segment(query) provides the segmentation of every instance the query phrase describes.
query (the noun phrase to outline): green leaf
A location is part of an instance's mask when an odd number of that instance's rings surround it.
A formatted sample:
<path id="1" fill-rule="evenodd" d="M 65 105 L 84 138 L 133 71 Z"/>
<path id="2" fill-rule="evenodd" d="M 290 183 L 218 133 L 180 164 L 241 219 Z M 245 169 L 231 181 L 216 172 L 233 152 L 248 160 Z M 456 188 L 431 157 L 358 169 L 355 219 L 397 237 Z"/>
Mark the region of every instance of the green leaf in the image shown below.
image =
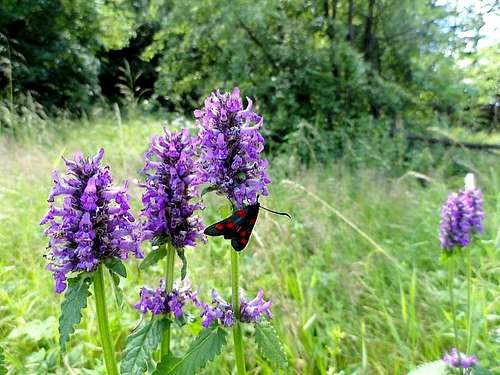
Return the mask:
<path id="1" fill-rule="evenodd" d="M 113 289 L 115 298 L 117 305 L 120 309 L 123 307 L 123 292 L 120 286 L 120 278 L 117 273 L 116 273 L 110 269 L 109 272 L 111 276 L 113 283 Z"/>
<path id="2" fill-rule="evenodd" d="M 77 277 L 69 279 L 67 289 L 65 293 L 64 300 L 61 305 L 61 314 L 59 318 L 59 329 L 61 350 L 64 350 L 65 345 L 69 338 L 69 335 L 74 332 L 76 325 L 80 323 L 82 316 L 82 309 L 87 308 L 87 299 L 90 295 L 89 288 L 91 281 L 89 274 L 83 274 Z"/>
<path id="3" fill-rule="evenodd" d="M 208 186 L 204 188 L 203 188 L 200 195 L 202 197 L 206 194 L 210 192 L 218 190 L 217 189 L 217 187 L 213 186 Z"/>
<path id="4" fill-rule="evenodd" d="M 418 366 L 415 370 L 411 371 L 408 375 L 443 375 L 447 374 L 448 366 L 444 361 L 440 360 L 428 363 L 424 363 L 423 365 Z"/>
<path id="5" fill-rule="evenodd" d="M 141 328 L 129 335 L 125 348 L 122 355 L 122 359 L 120 369 L 122 375 L 143 375 L 147 368 L 147 364 L 148 360 L 156 349 L 161 341 L 162 333 L 166 323 L 164 320 L 153 318 Z"/>
<path id="6" fill-rule="evenodd" d="M 4 375 L 7 374 L 7 369 L 5 365 L 5 356 L 4 356 L 2 347 L 0 347 L 0 375 Z"/>
<path id="7" fill-rule="evenodd" d="M 170 354 L 167 356 L 163 357 L 153 375 L 192 375 L 204 367 L 220 353 L 222 348 L 226 343 L 227 332 L 223 329 L 215 325 L 210 328 L 204 329 L 191 344 L 187 352 L 182 357 L 178 358 Z"/>
<path id="8" fill-rule="evenodd" d="M 472 368 L 472 370 L 471 375 L 492 375 L 494 374 L 490 371 L 478 365 L 474 365 Z"/>
<path id="9" fill-rule="evenodd" d="M 177 250 L 177 254 L 179 258 L 180 258 L 182 262 L 181 275 L 181 280 L 184 280 L 186 276 L 187 270 L 187 260 L 185 256 L 184 249 L 183 250 L 182 248 Z"/>
<path id="10" fill-rule="evenodd" d="M 121 260 L 120 260 L 116 258 L 107 258 L 104 263 L 107 268 L 114 273 L 124 278 L 128 277 L 127 276 L 126 268 L 125 267 Z"/>
<path id="11" fill-rule="evenodd" d="M 144 270 L 153 265 L 157 263 L 167 255 L 167 252 L 165 246 L 160 246 L 160 247 L 151 251 L 145 258 L 141 263 L 139 267 L 140 270 Z"/>
<path id="12" fill-rule="evenodd" d="M 257 344 L 259 353 L 266 359 L 271 363 L 276 365 L 281 368 L 287 367 L 287 359 L 283 347 L 275 330 L 268 320 L 263 320 L 258 324 L 256 324 L 256 329 L 255 340 Z"/>

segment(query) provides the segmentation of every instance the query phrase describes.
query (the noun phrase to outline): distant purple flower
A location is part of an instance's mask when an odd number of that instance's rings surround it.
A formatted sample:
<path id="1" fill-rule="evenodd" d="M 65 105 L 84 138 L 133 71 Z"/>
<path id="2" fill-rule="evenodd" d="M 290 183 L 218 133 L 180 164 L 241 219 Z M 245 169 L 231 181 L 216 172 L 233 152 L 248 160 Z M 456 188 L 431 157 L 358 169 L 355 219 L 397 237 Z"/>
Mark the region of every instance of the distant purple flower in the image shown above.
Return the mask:
<path id="1" fill-rule="evenodd" d="M 268 318 L 272 318 L 272 314 L 270 309 L 272 304 L 271 300 L 267 301 L 263 300 L 263 290 L 259 289 L 256 297 L 248 302 L 244 297 L 240 297 L 240 320 L 247 323 L 252 322 L 259 323 L 263 315 L 267 315 Z"/>
<path id="2" fill-rule="evenodd" d="M 473 355 L 469 356 L 458 352 L 457 348 L 452 348 L 450 353 L 446 352 L 443 357 L 443 361 L 449 365 L 455 368 L 469 369 L 470 368 L 478 363 L 477 357 Z"/>
<path id="3" fill-rule="evenodd" d="M 202 319 L 202 326 L 206 328 L 212 325 L 216 321 L 220 322 L 221 326 L 229 327 L 233 325 L 234 321 L 234 316 L 231 305 L 220 296 L 216 290 L 212 290 L 212 304 L 211 306 L 202 301 L 195 304 L 203 310 L 200 315 Z"/>
<path id="4" fill-rule="evenodd" d="M 246 109 L 243 108 L 239 88 L 235 87 L 231 93 L 222 93 L 218 90 L 214 92 L 205 100 L 203 109 L 193 111 L 200 127 L 201 153 L 199 165 L 199 173 L 202 181 L 216 188 L 217 192 L 226 196 L 240 207 L 244 204 L 255 204 L 258 194 L 267 195 L 268 191 L 266 185 L 270 183 L 267 173 L 267 161 L 262 159 L 260 155 L 264 148 L 264 140 L 259 131 L 264 119 L 252 110 L 252 101 L 247 97 L 248 104 Z"/>
<path id="5" fill-rule="evenodd" d="M 141 199 L 144 207 L 141 214 L 146 220 L 143 230 L 144 239 L 160 239 L 164 238 L 163 242 L 169 239 L 175 248 L 181 248 L 187 246 L 195 246 L 196 239 L 203 238 L 203 226 L 199 217 L 193 215 L 195 211 L 202 208 L 201 203 L 191 203 L 191 199 L 197 195 L 197 186 L 198 182 L 195 177 L 195 164 L 194 159 L 196 148 L 196 139 L 191 137 L 187 129 L 171 133 L 165 129 L 163 135 L 152 139 L 150 148 L 145 154 L 145 164 L 142 172 L 146 175 L 146 182 L 140 186 L 146 188 Z"/>
<path id="6" fill-rule="evenodd" d="M 162 278 L 159 288 L 154 290 L 144 287 L 140 291 L 140 301 L 133 306 L 143 314 L 146 314 L 149 310 L 153 315 L 173 313 L 175 317 L 180 318 L 184 313 L 184 307 L 187 302 L 196 298 L 196 294 L 192 291 L 190 283 L 186 282 L 181 286 L 175 286 L 171 292 L 167 293 L 165 290 L 165 282 Z"/>
<path id="7" fill-rule="evenodd" d="M 84 158 L 81 153 L 76 153 L 73 160 L 67 160 L 63 158 L 68 169 L 66 176 L 61 177 L 57 171 L 53 172 L 52 176 L 54 183 L 48 198 L 49 210 L 41 221 L 41 225 L 49 224 L 44 233 L 49 237 L 48 269 L 52 272 L 56 284 L 55 289 L 57 293 L 62 293 L 66 288 L 67 275 L 71 272 L 94 271 L 102 260 L 112 257 L 126 260 L 130 251 L 138 258 L 144 257 L 139 248 L 139 239 L 133 217 L 129 211 L 127 187 L 126 183 L 120 188 L 111 187 L 112 180 L 108 168 L 99 165 L 105 151 L 101 148 L 97 155 L 90 159 Z M 62 205 L 57 205 L 54 199 L 60 195 Z"/>
<path id="8" fill-rule="evenodd" d="M 483 229 L 483 225 L 484 213 L 482 195 L 480 190 L 474 186 L 472 175 L 468 175 L 465 188 L 456 193 L 450 194 L 446 202 L 443 206 L 441 210 L 440 235 L 439 235 L 441 247 L 446 250 L 452 250 L 454 246 L 464 247 L 470 245 L 471 237 L 474 233 L 482 233 Z"/>
<path id="9" fill-rule="evenodd" d="M 217 321 L 223 326 L 228 327 L 233 326 L 235 317 L 230 303 L 229 303 L 220 296 L 217 291 L 213 290 L 212 293 L 212 304 L 210 305 L 202 301 L 202 302 L 195 301 L 195 305 L 202 309 L 201 315 L 203 327 L 207 328 Z M 272 314 L 270 310 L 271 305 L 271 301 L 263 301 L 263 291 L 260 289 L 255 299 L 249 301 L 242 297 L 240 299 L 240 321 L 246 323 L 260 323 L 262 316 L 266 315 L 268 318 L 272 318 Z"/>

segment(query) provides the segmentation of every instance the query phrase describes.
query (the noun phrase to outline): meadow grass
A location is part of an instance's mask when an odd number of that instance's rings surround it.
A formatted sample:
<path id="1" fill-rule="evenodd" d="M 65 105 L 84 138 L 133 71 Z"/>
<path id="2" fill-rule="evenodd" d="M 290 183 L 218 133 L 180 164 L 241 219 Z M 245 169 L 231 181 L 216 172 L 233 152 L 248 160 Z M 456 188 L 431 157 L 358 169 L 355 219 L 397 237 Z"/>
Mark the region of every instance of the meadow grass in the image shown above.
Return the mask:
<path id="1" fill-rule="evenodd" d="M 304 168 L 292 157 L 280 156 L 272 159 L 270 197 L 261 200 L 266 207 L 291 213 L 293 220 L 262 212 L 250 243 L 241 260 L 242 285 L 251 296 L 261 286 L 273 300 L 274 324 L 285 345 L 289 363 L 286 374 L 404 374 L 421 363 L 438 359 L 451 348 L 453 331 L 446 285 L 447 270 L 440 260 L 441 253 L 437 237 L 440 207 L 449 191 L 461 188 L 463 173 L 450 173 L 465 166 L 477 175 L 478 185 L 483 189 L 486 211 L 486 231 L 473 248 L 473 352 L 477 354 L 482 366 L 499 371 L 500 312 L 500 179 L 499 156 L 460 151 L 449 151 L 443 162 L 423 180 L 410 173 L 390 177 L 380 171 L 365 169 L 354 171 L 342 163 Z M 60 155 L 71 156 L 76 149 L 93 155 L 101 145 L 107 150 L 103 161 L 110 166 L 116 184 L 129 178 L 134 212 L 140 210 L 140 192 L 135 183 L 151 135 L 161 131 L 161 121 L 151 117 L 131 119 L 119 125 L 115 118 L 103 116 L 98 122 L 58 123 L 51 129 L 30 130 L 19 135 L 17 140 L 0 138 L 0 344 L 4 349 L 11 374 L 105 374 L 98 339 L 94 300 L 90 299 L 82 323 L 72 337 L 66 353 L 61 356 L 58 346 L 57 319 L 62 298 L 54 294 L 51 274 L 44 269 L 46 240 L 38 223 L 47 209 L 46 198 L 51 185 L 50 171 L 63 168 Z M 206 298 L 213 287 L 230 294 L 228 245 L 219 239 L 212 240 L 186 252 L 189 263 L 188 274 L 195 288 L 200 287 Z M 111 328 L 117 351 L 122 351 L 127 334 L 137 323 L 140 315 L 130 306 L 138 300 L 138 287 L 144 284 L 156 286 L 163 272 L 158 266 L 147 272 L 139 272 L 137 260 L 126 263 L 129 276 L 124 283 L 125 303 L 121 310 L 114 302 L 109 281 L 108 304 L 110 310 Z M 459 315 L 458 321 L 461 338 L 465 342 L 466 312 L 465 267 L 459 266 L 455 285 Z M 248 338 L 246 348 L 247 367 L 251 374 L 277 374 L 258 354 Z M 234 363 L 230 339 L 226 351 L 204 370 L 205 374 L 232 374 Z M 206 224 L 221 218 L 222 197 L 206 196 L 207 208 L 203 213 Z M 182 351 L 192 339 L 195 332 L 173 330 L 173 352 Z M 178 125 L 179 121 L 168 122 L 172 128 Z"/>

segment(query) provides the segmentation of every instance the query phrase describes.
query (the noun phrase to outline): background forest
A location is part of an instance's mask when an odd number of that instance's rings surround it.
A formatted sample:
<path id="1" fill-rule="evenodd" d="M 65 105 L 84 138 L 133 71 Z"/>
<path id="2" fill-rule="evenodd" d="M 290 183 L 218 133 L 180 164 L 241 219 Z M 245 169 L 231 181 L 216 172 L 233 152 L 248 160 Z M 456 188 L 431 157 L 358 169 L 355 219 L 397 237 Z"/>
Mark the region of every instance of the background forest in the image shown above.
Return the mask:
<path id="1" fill-rule="evenodd" d="M 264 205 L 292 214 L 292 222 L 262 212 L 241 268 L 242 286 L 253 293 L 254 284 L 264 286 L 273 299 L 274 326 L 285 345 L 289 366 L 282 374 L 405 374 L 425 362 L 437 361 L 452 345 L 452 323 L 447 304 L 446 271 L 441 263 L 438 237 L 439 209 L 449 192 L 462 187 L 464 174 L 473 171 L 484 194 L 486 217 L 485 232 L 474 251 L 474 351 L 483 367 L 499 372 L 500 318 L 500 167 L 500 5 L 498 0 L 471 1 L 423 0 L 86 0 L 0 0 L 0 293 L 0 342 L 9 374 L 104 374 L 92 303 L 64 354 L 58 348 L 57 318 L 60 304 L 44 259 L 47 242 L 39 223 L 46 210 L 51 170 L 63 167 L 60 156 L 72 156 L 76 149 L 93 156 L 101 145 L 106 149 L 105 164 L 110 164 L 116 182 L 129 178 L 133 210 L 139 213 L 141 192 L 136 183 L 151 136 L 167 128 L 194 127 L 193 110 L 203 106 L 203 101 L 216 87 L 226 92 L 236 85 L 255 102 L 255 111 L 264 116 L 263 132 L 272 183 Z M 110 306 L 111 326 L 117 352 L 123 350 L 126 337 L 140 316 L 131 306 L 138 301 L 138 284 L 155 285 L 162 272 L 158 266 L 145 274 L 131 261 L 127 266 L 123 305 Z M 213 241 L 187 252 L 190 279 L 200 286 L 210 273 L 212 287 L 227 288 L 228 255 Z M 247 366 L 252 374 L 273 374 L 277 372 L 249 345 L 246 349 Z M 234 358 L 229 348 L 203 371 L 208 374 L 232 374 Z M 465 275 L 459 266 L 456 284 L 458 309 L 465 312 Z M 207 224 L 221 217 L 214 208 L 203 212 Z M 185 336 L 174 344 L 182 351 L 192 339 Z M 367 237 L 360 236 L 344 219 L 351 220 Z M 466 316 L 460 315 L 459 332 L 465 331 Z"/>

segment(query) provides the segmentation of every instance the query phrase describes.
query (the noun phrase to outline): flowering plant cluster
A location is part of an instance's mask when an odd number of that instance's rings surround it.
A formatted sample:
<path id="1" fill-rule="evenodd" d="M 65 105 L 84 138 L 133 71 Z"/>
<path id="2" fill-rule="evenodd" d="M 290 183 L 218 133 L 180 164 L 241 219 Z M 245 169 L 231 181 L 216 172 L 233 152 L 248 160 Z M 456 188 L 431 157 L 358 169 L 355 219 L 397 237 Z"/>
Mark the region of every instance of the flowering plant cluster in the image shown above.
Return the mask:
<path id="1" fill-rule="evenodd" d="M 473 366 L 477 364 L 478 361 L 476 356 L 472 355 L 468 356 L 463 353 L 459 353 L 458 348 L 452 348 L 450 353 L 446 352 L 443 357 L 443 361 L 450 366 L 454 368 L 469 369 Z"/>
<path id="2" fill-rule="evenodd" d="M 264 140 L 259 131 L 263 121 L 262 117 L 253 112 L 253 102 L 247 97 L 248 104 L 246 109 L 243 108 L 239 88 L 235 87 L 231 93 L 222 93 L 218 90 L 212 93 L 205 101 L 203 110 L 195 110 L 194 114 L 198 121 L 200 131 L 201 153 L 199 163 L 199 172 L 201 180 L 215 188 L 219 193 L 225 195 L 240 208 L 244 203 L 255 204 L 258 194 L 267 195 L 268 191 L 266 185 L 270 183 L 267 173 L 267 161 L 259 157 L 264 148 Z"/>
<path id="3" fill-rule="evenodd" d="M 480 190 L 474 186 L 473 177 L 468 177 L 465 188 L 456 193 L 450 194 L 446 202 L 441 209 L 440 236 L 440 244 L 443 249 L 451 251 L 455 246 L 464 247 L 470 244 L 472 235 L 476 233 L 482 233 L 483 227 L 484 212 L 482 195 Z"/>
<path id="4" fill-rule="evenodd" d="M 200 315 L 202 318 L 202 325 L 206 328 L 210 326 L 217 321 L 223 326 L 228 327 L 232 326 L 235 320 L 235 315 L 231 304 L 222 298 L 216 290 L 212 290 L 212 304 L 210 305 L 204 302 L 198 302 L 197 304 L 202 310 Z M 266 301 L 263 298 L 263 291 L 261 288 L 253 300 L 247 300 L 244 296 L 240 296 L 239 320 L 244 323 L 260 323 L 263 316 L 267 316 L 268 318 L 272 318 L 272 314 L 270 309 L 272 304 L 272 300 Z"/>
<path id="5" fill-rule="evenodd" d="M 163 136 L 153 138 L 150 148 L 145 154 L 145 163 L 142 172 L 146 177 L 145 183 L 141 185 L 146 190 L 142 197 L 143 209 L 141 214 L 145 219 L 143 230 L 143 239 L 163 239 L 159 243 L 170 241 L 175 248 L 182 248 L 186 246 L 195 246 L 195 241 L 203 237 L 202 233 L 203 225 L 200 218 L 194 215 L 195 211 L 202 208 L 201 203 L 192 203 L 191 201 L 197 194 L 197 188 L 199 181 L 195 173 L 195 163 L 194 158 L 196 150 L 197 139 L 190 136 L 187 129 L 172 133 L 165 129 Z"/>
<path id="6" fill-rule="evenodd" d="M 173 313 L 177 317 L 184 316 L 186 303 L 190 302 L 202 312 L 198 315 L 202 318 L 202 326 L 207 328 L 216 322 L 225 327 L 232 327 L 236 318 L 231 304 L 221 297 L 217 290 L 212 290 L 212 300 L 210 305 L 198 298 L 198 291 L 193 291 L 189 282 L 185 282 L 181 287 L 177 286 L 170 292 L 166 292 L 164 279 L 162 279 L 158 288 L 153 290 L 145 287 L 141 288 L 140 293 L 140 301 L 133 306 L 143 314 L 150 312 L 154 315 Z M 259 323 L 264 315 L 272 319 L 271 307 L 272 301 L 265 301 L 263 298 L 263 291 L 261 288 L 253 300 L 247 300 L 244 296 L 240 296 L 240 321 L 246 323 Z"/>
<path id="7" fill-rule="evenodd" d="M 140 293 L 140 301 L 133 306 L 143 314 L 150 312 L 154 315 L 173 313 L 175 317 L 179 318 L 184 315 L 184 307 L 187 302 L 193 300 L 196 296 L 189 283 L 184 283 L 184 285 L 175 287 L 169 292 L 166 291 L 165 286 L 165 280 L 161 279 L 159 287 L 153 290 L 145 287 L 141 288 Z"/>
<path id="8" fill-rule="evenodd" d="M 64 160 L 68 170 L 67 174 L 63 177 L 55 170 L 52 175 L 54 183 L 48 198 L 49 210 L 42 220 L 41 225 L 49 224 L 44 233 L 49 237 L 48 269 L 53 273 L 56 293 L 62 293 L 67 287 L 66 279 L 70 272 L 94 271 L 103 259 L 110 258 L 127 259 L 130 253 L 139 258 L 144 257 L 139 248 L 139 236 L 133 217 L 129 211 L 130 207 L 128 202 L 127 183 L 118 188 L 112 187 L 112 180 L 108 167 L 102 167 L 100 163 L 105 152 L 101 148 L 97 154 L 91 159 L 84 158 L 81 153 L 76 153 L 73 160 Z M 56 203 L 56 197 L 62 197 L 62 206 Z"/>

